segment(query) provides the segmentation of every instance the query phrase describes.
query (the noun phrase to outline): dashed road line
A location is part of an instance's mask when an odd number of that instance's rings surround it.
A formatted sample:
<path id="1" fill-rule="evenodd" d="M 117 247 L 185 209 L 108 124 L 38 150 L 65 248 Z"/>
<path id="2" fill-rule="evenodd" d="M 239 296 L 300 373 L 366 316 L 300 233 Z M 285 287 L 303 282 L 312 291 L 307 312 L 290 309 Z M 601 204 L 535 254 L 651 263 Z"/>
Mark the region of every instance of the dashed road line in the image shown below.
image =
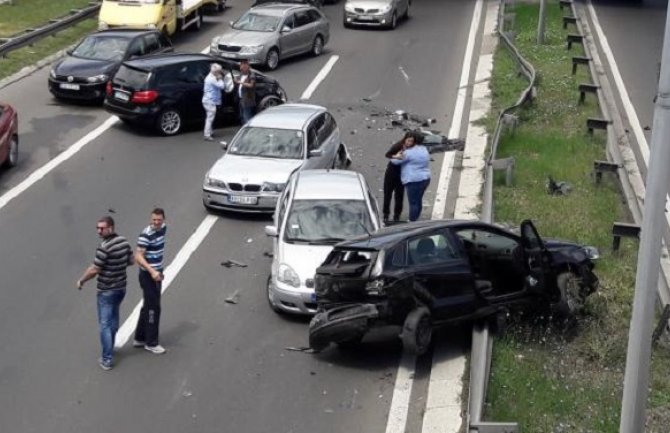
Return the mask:
<path id="1" fill-rule="evenodd" d="M 319 85 L 327 76 L 332 69 L 334 65 L 339 59 L 339 55 L 333 55 L 318 73 L 303 93 L 300 98 L 300 100 L 306 100 L 310 98 L 315 90 Z"/>

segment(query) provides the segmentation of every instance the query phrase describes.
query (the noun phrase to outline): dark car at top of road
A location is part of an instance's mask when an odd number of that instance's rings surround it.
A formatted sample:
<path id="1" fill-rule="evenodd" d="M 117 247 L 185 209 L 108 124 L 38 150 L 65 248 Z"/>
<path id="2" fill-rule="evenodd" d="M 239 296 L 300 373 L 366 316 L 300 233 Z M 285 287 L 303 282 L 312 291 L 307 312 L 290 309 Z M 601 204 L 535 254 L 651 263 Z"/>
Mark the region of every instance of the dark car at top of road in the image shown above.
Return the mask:
<path id="1" fill-rule="evenodd" d="M 156 53 L 168 52 L 173 50 L 172 44 L 168 38 L 156 30 L 115 29 L 96 32 L 87 36 L 60 61 L 51 68 L 48 83 L 49 90 L 56 98 L 98 101 L 102 102 L 105 96 L 106 84 L 118 69 L 123 61 Z"/>
<path id="2" fill-rule="evenodd" d="M 0 102 L 0 166 L 13 167 L 18 163 L 19 147 L 18 124 L 18 116 L 15 110 L 8 104 Z"/>
<path id="3" fill-rule="evenodd" d="M 580 311 L 587 296 L 597 289 L 598 279 L 593 272 L 594 261 L 599 255 L 596 248 L 563 241 L 541 239 L 532 223 L 527 220 L 521 223 L 520 234 L 481 221 L 427 221 L 385 228 L 371 235 L 338 244 L 316 271 L 315 282 L 318 312 L 310 324 L 310 346 L 319 351 L 332 342 L 345 346 L 358 343 L 371 328 L 388 325 L 403 327 L 400 336 L 409 351 L 420 354 L 426 351 L 430 343 L 433 326 L 491 317 L 501 326 L 509 308 L 527 306 L 565 319 L 571 318 Z"/>
<path id="4" fill-rule="evenodd" d="M 203 84 L 212 63 L 219 63 L 224 71 L 226 88 L 222 99 L 223 105 L 217 109 L 215 122 L 232 119 L 239 120 L 238 104 L 239 96 L 232 77 L 240 75 L 239 64 L 231 61 L 202 54 L 169 53 L 124 62 L 117 73 L 108 85 L 104 106 L 107 111 L 118 116 L 122 121 L 154 127 L 162 135 L 174 135 L 180 132 L 186 124 L 204 123 L 205 113 L 202 103 Z M 277 80 L 254 70 L 256 77 L 255 97 L 258 111 L 286 102 L 286 93 Z"/>

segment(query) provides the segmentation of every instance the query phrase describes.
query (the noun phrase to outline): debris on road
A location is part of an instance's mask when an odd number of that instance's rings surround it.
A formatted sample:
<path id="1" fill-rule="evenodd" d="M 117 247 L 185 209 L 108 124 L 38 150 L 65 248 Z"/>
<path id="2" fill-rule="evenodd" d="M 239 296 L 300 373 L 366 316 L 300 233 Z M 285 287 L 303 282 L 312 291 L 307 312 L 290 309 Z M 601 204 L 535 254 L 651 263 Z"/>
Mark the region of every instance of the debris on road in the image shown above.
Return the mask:
<path id="1" fill-rule="evenodd" d="M 263 252 L 263 256 L 273 258 L 274 256 L 273 252 L 265 251 Z"/>
<path id="2" fill-rule="evenodd" d="M 553 195 L 567 195 L 571 191 L 572 187 L 568 182 L 564 181 L 556 181 L 549 175 L 546 182 L 546 187 L 548 194 Z"/>
<path id="3" fill-rule="evenodd" d="M 237 304 L 239 299 L 239 289 L 238 289 L 230 296 L 224 300 L 227 303 L 233 304 Z"/>
<path id="4" fill-rule="evenodd" d="M 243 267 L 247 267 L 247 264 L 234 260 L 226 260 L 222 262 L 221 261 L 221 266 L 228 267 L 226 268 L 230 268 L 233 266 L 245 268 Z"/>
<path id="5" fill-rule="evenodd" d="M 246 242 L 248 243 L 252 243 L 253 241 L 253 239 L 252 238 L 248 238 Z"/>
<path id="6" fill-rule="evenodd" d="M 310 347 L 301 347 L 287 346 L 289 347 L 285 347 L 285 350 L 302 352 L 307 353 L 314 354 L 312 353 L 317 353 L 319 352 Z"/>

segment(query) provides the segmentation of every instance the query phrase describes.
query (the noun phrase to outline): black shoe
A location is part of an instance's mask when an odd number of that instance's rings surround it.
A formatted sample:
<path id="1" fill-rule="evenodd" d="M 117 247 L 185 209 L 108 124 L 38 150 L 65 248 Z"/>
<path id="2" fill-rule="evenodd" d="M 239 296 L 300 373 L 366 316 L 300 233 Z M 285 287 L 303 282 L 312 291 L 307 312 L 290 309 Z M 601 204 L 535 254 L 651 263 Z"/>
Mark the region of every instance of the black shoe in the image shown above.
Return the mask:
<path id="1" fill-rule="evenodd" d="M 393 221 L 395 222 L 399 222 L 400 220 L 400 216 L 398 215 L 399 216 L 394 216 Z"/>

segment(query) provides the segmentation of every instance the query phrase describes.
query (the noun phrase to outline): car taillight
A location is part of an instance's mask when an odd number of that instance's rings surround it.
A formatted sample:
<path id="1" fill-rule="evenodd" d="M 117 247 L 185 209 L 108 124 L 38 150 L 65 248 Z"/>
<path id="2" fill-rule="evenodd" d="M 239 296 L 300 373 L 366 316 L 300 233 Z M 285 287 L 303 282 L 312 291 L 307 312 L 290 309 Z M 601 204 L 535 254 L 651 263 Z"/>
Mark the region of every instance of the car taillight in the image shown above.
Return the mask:
<path id="1" fill-rule="evenodd" d="M 106 94 L 107 96 L 111 96 L 113 91 L 112 86 L 112 85 L 111 81 L 108 81 L 106 85 Z"/>
<path id="2" fill-rule="evenodd" d="M 159 95 L 158 91 L 152 90 L 148 90 L 144 91 L 137 91 L 132 94 L 131 102 L 139 104 L 147 104 L 152 102 L 156 100 Z"/>

